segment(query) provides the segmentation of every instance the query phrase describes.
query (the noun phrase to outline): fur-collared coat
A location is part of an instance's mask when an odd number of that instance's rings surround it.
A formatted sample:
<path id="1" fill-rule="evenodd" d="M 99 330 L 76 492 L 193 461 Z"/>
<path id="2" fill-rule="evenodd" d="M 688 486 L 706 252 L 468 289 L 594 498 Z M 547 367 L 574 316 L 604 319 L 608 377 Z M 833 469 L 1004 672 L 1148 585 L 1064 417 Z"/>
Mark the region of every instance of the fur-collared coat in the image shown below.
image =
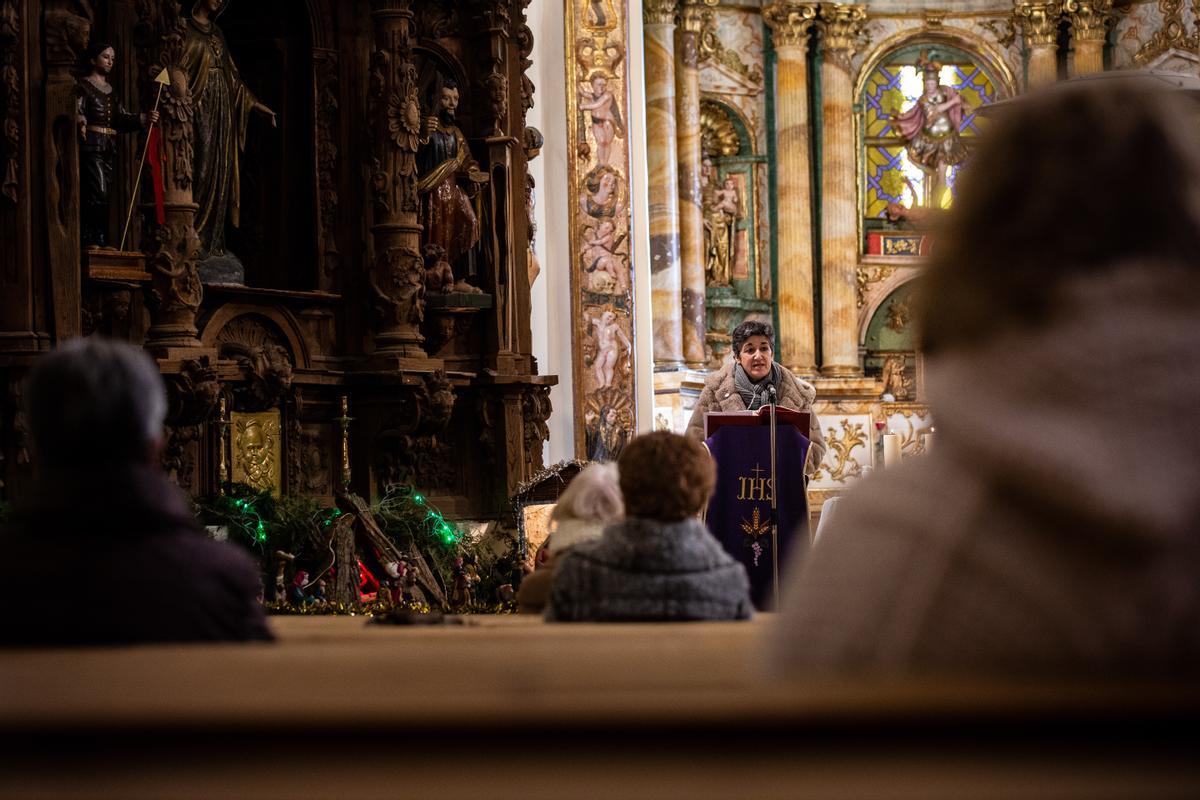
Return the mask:
<path id="1" fill-rule="evenodd" d="M 749 619 L 753 612 L 745 568 L 728 555 L 700 520 L 693 518 L 670 522 L 640 518 L 629 518 L 607 525 L 601 538 L 582 542 L 563 552 L 555 570 L 546 619 L 560 621 L 676 621 Z"/>
<path id="2" fill-rule="evenodd" d="M 698 441 L 704 441 L 704 414 L 708 412 L 737 412 L 746 410 L 746 405 L 735 388 L 734 377 L 735 362 L 730 362 L 708 377 L 695 406 L 686 434 Z M 819 467 L 827 448 L 822 435 L 819 419 L 811 408 L 816 396 L 816 390 L 813 385 L 797 377 L 783 366 L 778 364 L 783 376 L 780 382 L 778 405 L 785 408 L 808 412 L 810 416 L 810 430 L 808 435 L 811 443 L 805 469 L 805 474 L 811 476 Z"/>

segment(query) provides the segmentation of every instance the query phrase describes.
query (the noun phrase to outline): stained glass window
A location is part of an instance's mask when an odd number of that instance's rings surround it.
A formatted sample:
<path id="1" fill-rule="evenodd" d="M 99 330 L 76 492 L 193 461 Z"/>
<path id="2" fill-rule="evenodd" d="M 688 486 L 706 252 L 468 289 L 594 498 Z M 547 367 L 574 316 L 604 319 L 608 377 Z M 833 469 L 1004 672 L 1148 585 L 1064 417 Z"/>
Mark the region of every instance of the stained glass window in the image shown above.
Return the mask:
<path id="1" fill-rule="evenodd" d="M 952 203 L 956 178 L 961 164 L 947 168 L 946 185 L 935 199 L 927 197 L 935 183 L 931 174 L 912 160 L 895 118 L 913 108 L 924 91 L 924 74 L 917 62 L 923 55 L 941 64 L 939 82 L 956 90 L 963 100 L 964 113 L 958 132 L 965 140 L 977 135 L 984 122 L 978 113 L 980 107 L 998 100 L 997 83 L 982 64 L 967 52 L 941 44 L 908 45 L 884 58 L 868 77 L 861 98 L 863 147 L 863 214 L 868 221 L 885 219 L 887 206 L 895 202 L 907 208 L 934 205 L 949 207 Z"/>

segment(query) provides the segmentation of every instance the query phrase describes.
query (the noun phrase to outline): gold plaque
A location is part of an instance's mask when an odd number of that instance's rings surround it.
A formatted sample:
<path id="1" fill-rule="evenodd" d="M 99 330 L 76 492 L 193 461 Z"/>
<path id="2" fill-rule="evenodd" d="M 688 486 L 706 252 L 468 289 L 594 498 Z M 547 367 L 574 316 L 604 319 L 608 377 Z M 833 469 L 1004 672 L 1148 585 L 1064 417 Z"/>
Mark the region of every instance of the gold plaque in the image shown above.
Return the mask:
<path id="1" fill-rule="evenodd" d="M 231 412 L 232 466 L 232 482 L 243 483 L 259 491 L 269 491 L 276 497 L 280 496 L 281 478 L 281 445 L 280 438 L 281 426 L 279 410 L 255 413 Z"/>

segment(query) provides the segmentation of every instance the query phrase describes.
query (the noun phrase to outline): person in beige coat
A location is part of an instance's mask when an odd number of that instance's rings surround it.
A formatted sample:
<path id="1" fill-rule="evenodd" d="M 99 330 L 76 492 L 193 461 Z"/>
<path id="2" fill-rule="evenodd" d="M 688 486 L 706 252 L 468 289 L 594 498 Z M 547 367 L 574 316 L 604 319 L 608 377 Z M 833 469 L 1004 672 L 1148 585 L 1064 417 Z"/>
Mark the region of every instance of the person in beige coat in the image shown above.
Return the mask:
<path id="1" fill-rule="evenodd" d="M 810 413 L 810 447 L 805 469 L 806 476 L 811 476 L 818 468 L 827 448 L 821 432 L 819 419 L 811 408 L 817 393 L 813 385 L 801 379 L 773 360 L 774 340 L 771 325 L 757 321 L 746 321 L 736 327 L 731 335 L 734 360 L 709 376 L 695 406 L 685 434 L 698 441 L 704 441 L 704 415 L 709 412 L 736 412 L 759 409 L 768 402 L 768 385 L 775 386 L 778 407 Z"/>
<path id="2" fill-rule="evenodd" d="M 921 324 L 929 400 L 937 426 L 937 445 L 928 453 L 864 480 L 843 497 L 837 514 L 812 549 L 792 565 L 777 626 L 770 638 L 775 665 L 784 672 L 934 672 L 1120 676 L 1175 672 L 1194 676 L 1200 664 L 1200 149 L 1187 100 L 1155 88 L 1146 78 L 1059 85 L 1044 95 L 1023 97 L 997 118 L 962 181 L 949 229 L 941 233 L 924 279 Z"/>

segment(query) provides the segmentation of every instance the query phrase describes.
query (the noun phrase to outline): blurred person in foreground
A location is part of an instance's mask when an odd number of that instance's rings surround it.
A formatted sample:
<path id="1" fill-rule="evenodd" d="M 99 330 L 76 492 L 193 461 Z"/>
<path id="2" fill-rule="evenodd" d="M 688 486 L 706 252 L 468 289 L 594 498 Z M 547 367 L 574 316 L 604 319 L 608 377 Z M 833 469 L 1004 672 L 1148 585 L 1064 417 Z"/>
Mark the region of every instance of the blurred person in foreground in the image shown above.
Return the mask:
<path id="1" fill-rule="evenodd" d="M 1190 671 L 1200 664 L 1200 149 L 1191 102 L 1132 78 L 1069 84 L 1015 101 L 996 120 L 963 180 L 955 208 L 935 248 L 923 282 L 920 318 L 929 399 L 939 432 L 933 452 L 863 481 L 846 495 L 823 538 L 793 566 L 772 648 L 783 670 L 1018 672 L 1079 675 Z"/>
<path id="2" fill-rule="evenodd" d="M 797 377 L 785 367 L 774 360 L 774 332 L 769 324 L 749 319 L 735 327 L 731 333 L 731 352 L 733 360 L 709 376 L 695 406 L 685 434 L 700 443 L 705 440 L 705 414 L 709 412 L 728 412 L 755 411 L 770 403 L 768 386 L 775 389 L 778 407 L 807 412 L 810 416 L 808 437 L 810 445 L 805 465 L 805 477 L 811 477 L 819 467 L 826 451 L 819 420 L 812 407 L 817 392 L 813 385 Z"/>
<path id="3" fill-rule="evenodd" d="M 748 619 L 752 613 L 748 579 L 743 566 L 731 558 L 698 517 L 712 492 L 715 481 L 715 467 L 707 450 L 699 443 L 678 434 L 657 432 L 636 437 L 624 448 L 617 462 L 626 518 L 605 527 L 601 538 L 578 543 L 562 556 L 554 578 L 546 619 L 564 621 L 667 621 Z"/>
<path id="4" fill-rule="evenodd" d="M 38 360 L 29 376 L 25 395 L 34 455 L 35 483 L 33 494 L 0 536 L 0 548 L 8 565 L 6 609 L 0 616 L 0 644 L 108 644 L 155 642 L 264 640 L 273 638 L 258 600 L 261 582 L 254 561 L 233 546 L 211 541 L 195 520 L 181 491 L 165 477 L 159 466 L 166 406 L 165 388 L 156 365 L 144 351 L 119 342 L 90 338 L 72 340 Z"/>
<path id="5" fill-rule="evenodd" d="M 615 463 L 597 463 L 588 465 L 573 478 L 563 492 L 551 513 L 552 532 L 543 546 L 546 552 L 546 559 L 538 564 L 536 570 L 523 579 L 516 598 L 521 613 L 543 613 L 557 566 L 563 554 L 578 543 L 599 539 L 606 525 L 623 518 L 624 508 L 618 478 L 618 469 Z"/>

